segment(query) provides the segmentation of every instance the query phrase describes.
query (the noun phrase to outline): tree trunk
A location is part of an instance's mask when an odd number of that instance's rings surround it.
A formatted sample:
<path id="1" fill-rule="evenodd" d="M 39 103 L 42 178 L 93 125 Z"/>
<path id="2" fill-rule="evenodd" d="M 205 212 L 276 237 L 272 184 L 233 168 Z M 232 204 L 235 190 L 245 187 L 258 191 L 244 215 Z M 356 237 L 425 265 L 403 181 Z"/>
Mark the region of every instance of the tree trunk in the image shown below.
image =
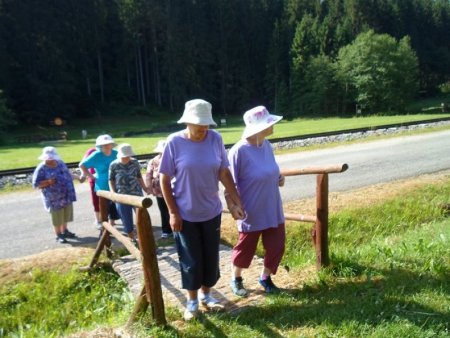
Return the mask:
<path id="1" fill-rule="evenodd" d="M 137 48 L 139 47 L 136 47 L 135 52 L 135 62 L 136 80 L 136 86 L 137 96 L 138 102 L 141 102 L 141 95 L 139 81 L 139 74 L 138 57 L 138 53 Z"/>
<path id="2" fill-rule="evenodd" d="M 103 68 L 102 59 L 100 50 L 98 50 L 97 53 L 98 65 L 99 81 L 100 91 L 100 95 L 101 103 L 104 103 L 104 87 Z"/>
<path id="3" fill-rule="evenodd" d="M 161 94 L 160 76 L 159 67 L 159 60 L 158 53 L 157 40 L 155 27 L 153 21 L 152 22 L 152 28 L 151 26 L 152 31 L 153 51 L 154 56 L 153 57 L 154 62 L 153 63 L 153 74 L 154 90 L 155 102 L 160 106 L 162 105 Z"/>
<path id="4" fill-rule="evenodd" d="M 141 47 L 139 46 L 138 46 L 138 61 L 139 67 L 140 83 L 141 93 L 142 103 L 145 108 L 146 105 L 146 99 L 144 81 L 143 60 L 142 59 Z"/>

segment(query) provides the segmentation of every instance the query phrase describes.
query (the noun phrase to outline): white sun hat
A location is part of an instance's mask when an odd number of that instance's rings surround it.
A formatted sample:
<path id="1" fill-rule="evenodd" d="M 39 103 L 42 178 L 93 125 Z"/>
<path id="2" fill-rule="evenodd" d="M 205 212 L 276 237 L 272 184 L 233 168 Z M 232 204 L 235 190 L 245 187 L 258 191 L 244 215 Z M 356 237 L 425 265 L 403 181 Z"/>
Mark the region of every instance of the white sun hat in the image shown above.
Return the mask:
<path id="1" fill-rule="evenodd" d="M 154 152 L 161 153 L 162 153 L 166 144 L 166 141 L 164 140 L 159 140 L 155 148 L 154 147 Z"/>
<path id="2" fill-rule="evenodd" d="M 60 160 L 60 158 L 55 148 L 51 146 L 48 146 L 43 148 L 42 153 L 38 158 L 40 160 L 44 160 L 42 161 L 49 160 Z"/>
<path id="3" fill-rule="evenodd" d="M 245 139 L 258 133 L 266 129 L 280 121 L 284 117 L 270 114 L 267 109 L 263 106 L 259 106 L 246 111 L 243 117 L 246 126 L 242 136 Z"/>
<path id="4" fill-rule="evenodd" d="M 185 109 L 182 116 L 178 121 L 179 124 L 184 123 L 189 123 L 197 125 L 206 125 L 217 126 L 216 122 L 212 119 L 212 105 L 208 102 L 204 100 L 200 99 L 193 99 L 185 103 Z"/>
<path id="5" fill-rule="evenodd" d="M 131 145 L 126 143 L 124 143 L 119 145 L 117 151 L 118 149 L 117 158 L 131 157 L 136 155 L 135 154 L 132 149 Z"/>
<path id="6" fill-rule="evenodd" d="M 97 147 L 105 145 L 112 144 L 113 146 L 114 147 L 118 145 L 116 144 L 111 136 L 107 134 L 105 134 L 97 137 L 95 145 Z"/>

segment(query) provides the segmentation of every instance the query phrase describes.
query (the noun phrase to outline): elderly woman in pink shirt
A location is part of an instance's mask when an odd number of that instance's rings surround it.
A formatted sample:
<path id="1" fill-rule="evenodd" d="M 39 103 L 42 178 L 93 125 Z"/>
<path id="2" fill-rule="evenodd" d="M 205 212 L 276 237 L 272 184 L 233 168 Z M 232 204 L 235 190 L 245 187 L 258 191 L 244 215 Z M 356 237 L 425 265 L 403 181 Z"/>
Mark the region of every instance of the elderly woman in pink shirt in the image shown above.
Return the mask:
<path id="1" fill-rule="evenodd" d="M 177 122 L 187 124 L 185 129 L 170 135 L 164 148 L 159 169 L 162 192 L 168 207 L 170 219 L 170 225 L 173 231 L 178 253 L 182 278 L 182 288 L 187 290 L 188 298 L 184 315 L 184 320 L 189 320 L 197 316 L 199 301 L 207 308 L 218 309 L 222 307 L 218 300 L 211 295 L 210 290 L 216 283 L 220 276 L 219 267 L 219 251 L 222 205 L 219 196 L 219 180 L 228 191 L 228 199 L 233 205 L 231 212 L 235 219 L 243 218 L 243 211 L 229 170 L 227 157 L 223 142 L 219 133 L 213 130 L 209 130 L 209 125 L 217 125 L 212 118 L 211 104 L 201 99 L 187 101 L 182 118 Z M 197 295 L 200 288 L 202 293 Z"/>
<path id="2" fill-rule="evenodd" d="M 246 126 L 241 140 L 236 143 L 230 150 L 228 156 L 231 171 L 246 214 L 243 219 L 237 221 L 239 236 L 238 242 L 233 249 L 232 260 L 232 273 L 231 288 L 236 295 L 243 297 L 247 295 L 247 290 L 243 287 L 242 270 L 249 267 L 255 253 L 259 238 L 262 237 L 262 243 L 265 250 L 264 263 L 259 282 L 267 294 L 279 290 L 272 281 L 271 276 L 275 274 L 284 253 L 285 241 L 285 222 L 279 186 L 284 185 L 284 179 L 275 160 L 271 144 L 266 138 L 273 133 L 273 125 L 280 121 L 283 117 L 270 114 L 264 106 L 258 106 L 246 112 L 243 117 Z M 232 203 L 226 194 L 227 205 Z"/>

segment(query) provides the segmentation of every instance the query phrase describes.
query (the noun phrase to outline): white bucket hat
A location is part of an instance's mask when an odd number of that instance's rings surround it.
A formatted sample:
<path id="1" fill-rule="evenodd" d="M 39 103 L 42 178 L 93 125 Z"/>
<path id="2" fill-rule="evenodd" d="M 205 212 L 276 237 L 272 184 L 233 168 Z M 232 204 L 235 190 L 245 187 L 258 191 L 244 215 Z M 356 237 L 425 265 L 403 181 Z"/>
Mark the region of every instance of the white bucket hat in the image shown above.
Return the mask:
<path id="1" fill-rule="evenodd" d="M 111 136 L 107 134 L 105 134 L 97 137 L 95 146 L 97 147 L 109 144 L 112 144 L 113 146 L 114 147 L 118 145 L 116 144 Z"/>
<path id="2" fill-rule="evenodd" d="M 216 122 L 212 118 L 212 105 L 208 102 L 204 100 L 200 99 L 193 99 L 185 103 L 185 109 L 182 116 L 178 122 L 179 124 L 184 123 L 189 123 L 197 125 L 208 125 L 217 126 Z"/>
<path id="3" fill-rule="evenodd" d="M 158 153 L 162 153 L 166 144 L 166 141 L 164 140 L 159 140 L 156 147 L 155 146 L 154 151 Z"/>
<path id="4" fill-rule="evenodd" d="M 249 110 L 244 114 L 243 118 L 246 126 L 242 136 L 244 139 L 254 135 L 266 129 L 280 121 L 284 117 L 270 114 L 264 106 L 259 106 Z"/>
<path id="5" fill-rule="evenodd" d="M 118 145 L 118 151 L 117 158 L 131 157 L 136 155 L 135 154 L 132 149 L 131 145 L 126 143 L 125 143 Z"/>
<path id="6" fill-rule="evenodd" d="M 55 148 L 51 146 L 48 146 L 43 148 L 42 153 L 38 158 L 40 160 L 44 160 L 42 161 L 49 160 L 60 160 L 60 158 Z"/>

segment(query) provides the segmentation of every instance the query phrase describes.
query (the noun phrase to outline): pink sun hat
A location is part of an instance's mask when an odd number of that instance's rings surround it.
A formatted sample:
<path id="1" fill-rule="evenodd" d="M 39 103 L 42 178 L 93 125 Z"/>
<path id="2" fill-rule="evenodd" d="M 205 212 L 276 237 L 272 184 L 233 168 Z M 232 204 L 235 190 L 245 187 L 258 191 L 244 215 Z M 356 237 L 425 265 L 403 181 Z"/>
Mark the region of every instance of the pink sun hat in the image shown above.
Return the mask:
<path id="1" fill-rule="evenodd" d="M 245 139 L 254 135 L 266 129 L 280 121 L 284 117 L 270 114 L 267 109 L 263 106 L 259 106 L 246 111 L 243 117 L 246 126 L 242 136 Z"/>

